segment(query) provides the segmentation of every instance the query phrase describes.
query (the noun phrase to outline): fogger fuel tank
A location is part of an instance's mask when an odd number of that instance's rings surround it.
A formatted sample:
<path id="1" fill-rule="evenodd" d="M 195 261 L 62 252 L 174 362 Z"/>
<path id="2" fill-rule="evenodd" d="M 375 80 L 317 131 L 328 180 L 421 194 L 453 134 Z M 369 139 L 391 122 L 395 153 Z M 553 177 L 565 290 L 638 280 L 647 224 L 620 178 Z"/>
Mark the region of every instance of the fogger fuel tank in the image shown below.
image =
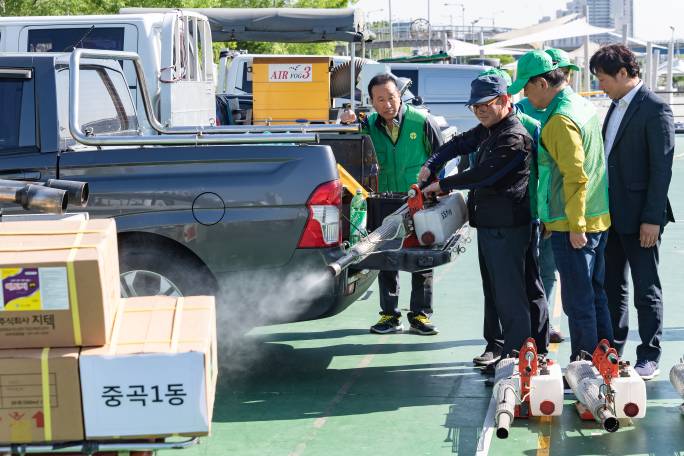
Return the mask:
<path id="1" fill-rule="evenodd" d="M 463 194 L 459 192 L 455 192 L 440 198 L 437 204 L 419 211 L 414 214 L 413 219 L 414 226 L 417 238 L 420 244 L 424 246 L 429 246 L 435 244 L 442 244 L 448 240 L 456 230 L 460 228 L 467 219 L 467 212 L 466 203 Z"/>

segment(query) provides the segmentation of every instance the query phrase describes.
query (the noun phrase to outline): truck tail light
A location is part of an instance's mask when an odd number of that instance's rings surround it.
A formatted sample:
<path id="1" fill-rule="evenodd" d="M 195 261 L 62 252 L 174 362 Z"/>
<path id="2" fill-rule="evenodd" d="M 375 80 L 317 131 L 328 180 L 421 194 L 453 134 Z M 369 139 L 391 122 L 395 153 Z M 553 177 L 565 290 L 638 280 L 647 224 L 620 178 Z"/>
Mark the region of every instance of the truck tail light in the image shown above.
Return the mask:
<path id="1" fill-rule="evenodd" d="M 306 204 L 309 214 L 306 224 L 298 245 L 299 248 L 318 248 L 336 246 L 340 245 L 342 240 L 341 235 L 341 225 L 340 221 L 342 194 L 342 185 L 338 179 L 322 184 L 314 190 Z"/>

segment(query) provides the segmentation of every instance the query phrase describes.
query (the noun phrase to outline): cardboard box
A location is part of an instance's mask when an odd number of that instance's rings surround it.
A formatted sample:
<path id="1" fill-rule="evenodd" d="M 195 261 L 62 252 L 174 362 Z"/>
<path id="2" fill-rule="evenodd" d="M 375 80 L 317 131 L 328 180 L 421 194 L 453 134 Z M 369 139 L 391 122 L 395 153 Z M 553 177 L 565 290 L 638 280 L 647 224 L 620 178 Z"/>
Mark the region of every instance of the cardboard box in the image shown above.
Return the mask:
<path id="1" fill-rule="evenodd" d="M 58 349 L 26 349 L 0 350 L 0 443 L 36 443 L 54 441 L 65 441 L 84 440 L 81 406 L 78 361 L 79 353 L 77 348 L 60 348 Z"/>
<path id="2" fill-rule="evenodd" d="M 178 298 L 158 296 L 124 299 L 116 318 L 111 342 L 108 346 L 97 348 L 84 348 L 81 353 L 80 365 L 85 432 L 87 440 L 117 437 L 160 437 L 172 435 L 195 436 L 208 435 L 211 423 L 217 374 L 215 306 L 213 297 L 207 296 Z"/>
<path id="3" fill-rule="evenodd" d="M 119 272 L 116 229 L 114 220 L 102 220 L 23 222 L 0 223 L 0 344 L 0 348 L 65 347 L 85 345 L 103 345 L 108 342 L 120 294 Z"/>

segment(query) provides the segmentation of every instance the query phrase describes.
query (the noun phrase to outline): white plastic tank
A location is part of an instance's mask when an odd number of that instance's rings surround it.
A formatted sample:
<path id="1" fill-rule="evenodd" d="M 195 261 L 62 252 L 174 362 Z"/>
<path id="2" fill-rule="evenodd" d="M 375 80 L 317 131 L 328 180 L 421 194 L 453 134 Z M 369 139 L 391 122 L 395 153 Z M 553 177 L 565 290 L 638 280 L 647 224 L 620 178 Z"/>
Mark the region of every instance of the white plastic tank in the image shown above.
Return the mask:
<path id="1" fill-rule="evenodd" d="M 564 394 L 562 372 L 559 363 L 552 363 L 548 368 L 549 374 L 539 374 L 532 377 L 530 381 L 530 402 L 531 414 L 534 416 L 558 416 L 562 415 Z"/>
<path id="2" fill-rule="evenodd" d="M 414 225 L 417 237 L 421 245 L 427 246 L 435 244 L 442 244 L 448 240 L 467 220 L 467 209 L 465 199 L 461 192 L 455 192 L 440 198 L 438 203 L 434 206 L 417 212 L 413 218 Z"/>
<path id="3" fill-rule="evenodd" d="M 630 374 L 627 376 L 619 376 L 611 381 L 612 388 L 615 392 L 614 396 L 615 400 L 615 414 L 617 418 L 641 418 L 645 417 L 647 404 L 646 389 L 645 382 L 636 372 L 631 366 L 624 368 L 624 372 Z"/>

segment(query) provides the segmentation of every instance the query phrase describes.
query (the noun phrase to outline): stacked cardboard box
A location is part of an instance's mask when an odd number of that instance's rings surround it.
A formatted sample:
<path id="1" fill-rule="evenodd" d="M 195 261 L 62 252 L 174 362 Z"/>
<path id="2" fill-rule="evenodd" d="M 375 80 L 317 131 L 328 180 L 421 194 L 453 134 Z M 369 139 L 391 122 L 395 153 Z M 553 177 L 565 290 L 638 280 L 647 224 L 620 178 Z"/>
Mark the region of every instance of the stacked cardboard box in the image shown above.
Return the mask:
<path id="1" fill-rule="evenodd" d="M 29 443 L 121 437 L 161 437 L 169 435 L 207 435 L 210 427 L 216 378 L 216 323 L 213 297 L 156 297 L 120 299 L 116 225 L 110 220 L 19 222 L 0 223 L 0 443 Z"/>

